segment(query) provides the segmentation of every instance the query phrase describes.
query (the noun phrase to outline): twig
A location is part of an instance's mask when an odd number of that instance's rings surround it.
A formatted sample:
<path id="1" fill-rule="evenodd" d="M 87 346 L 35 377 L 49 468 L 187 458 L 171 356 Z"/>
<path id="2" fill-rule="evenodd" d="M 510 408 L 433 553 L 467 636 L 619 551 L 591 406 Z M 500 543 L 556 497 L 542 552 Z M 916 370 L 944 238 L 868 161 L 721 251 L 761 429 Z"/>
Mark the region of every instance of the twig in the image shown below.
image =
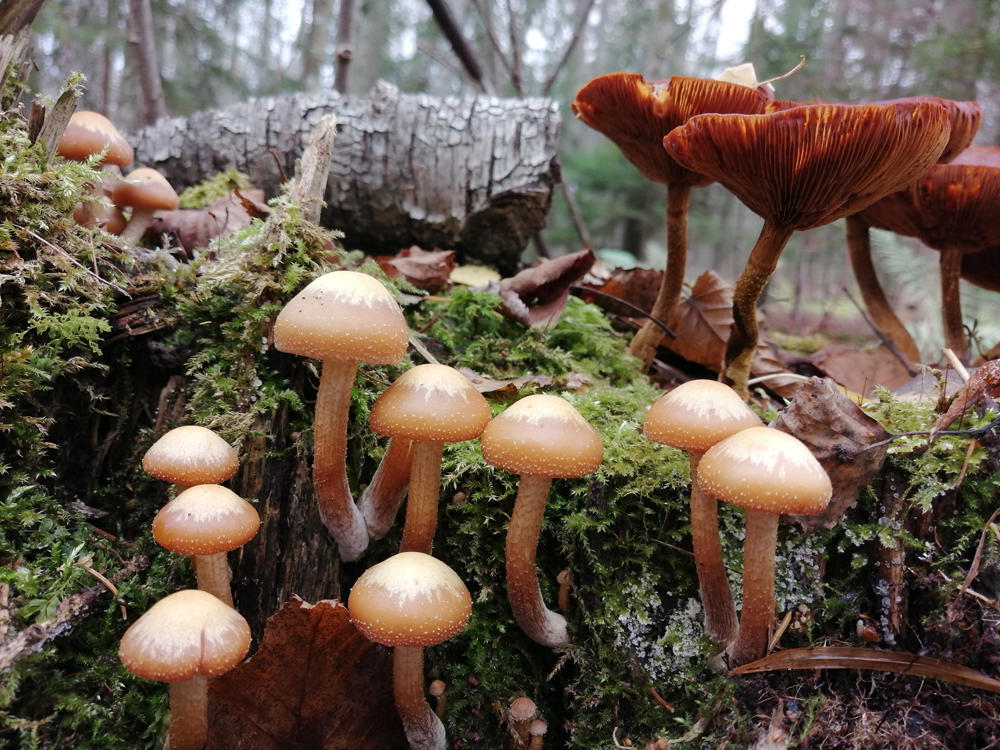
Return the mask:
<path id="1" fill-rule="evenodd" d="M 901 364 L 911 377 L 915 377 L 919 372 L 899 350 L 892 341 L 888 339 L 857 301 L 854 298 L 845 286 L 842 290 L 849 300 L 854 306 L 863 319 L 869 326 L 880 341 Z"/>
<path id="2" fill-rule="evenodd" d="M 676 339 L 677 335 L 664 323 L 651 315 L 637 306 L 619 297 L 590 287 L 584 287 L 577 285 L 571 285 L 569 289 L 572 293 L 582 297 L 585 294 L 593 294 L 621 304 L 631 310 L 638 316 L 650 319 L 670 337 Z"/>
<path id="3" fill-rule="evenodd" d="M 121 569 L 108 579 L 101 576 L 102 585 L 89 588 L 67 597 L 60 602 L 52 619 L 28 626 L 0 642 L 0 672 L 7 671 L 18 661 L 38 651 L 47 642 L 71 629 L 74 624 L 85 617 L 94 600 L 107 590 L 115 590 L 114 584 L 149 567 L 149 560 L 144 554 L 133 558 Z M 100 575 L 88 568 L 84 568 L 94 575 Z"/>
<path id="4" fill-rule="evenodd" d="M 583 0 L 583 6 L 579 12 L 571 37 L 558 61 L 547 78 L 542 88 L 542 96 L 549 96 L 554 85 L 580 40 L 588 18 L 594 4 L 595 0 Z"/>
<path id="5" fill-rule="evenodd" d="M 941 349 L 945 357 L 963 382 L 968 382 L 970 378 L 969 372 L 955 354 L 954 351 L 947 347 L 945 347 Z"/>

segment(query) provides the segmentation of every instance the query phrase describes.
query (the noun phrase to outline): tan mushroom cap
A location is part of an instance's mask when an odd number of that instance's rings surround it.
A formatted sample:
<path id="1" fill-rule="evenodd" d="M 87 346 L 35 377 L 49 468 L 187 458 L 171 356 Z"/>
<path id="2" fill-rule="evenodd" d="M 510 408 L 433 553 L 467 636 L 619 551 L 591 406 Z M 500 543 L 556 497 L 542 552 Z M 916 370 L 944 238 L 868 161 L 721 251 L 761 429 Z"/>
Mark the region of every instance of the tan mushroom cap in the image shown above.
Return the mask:
<path id="1" fill-rule="evenodd" d="M 370 640 L 388 646 L 404 646 L 423 647 L 441 643 L 462 631 L 471 615 L 471 594 L 456 572 L 442 561 L 421 552 L 410 551 L 399 553 L 371 567 L 360 576 L 352 588 L 348 600 L 348 610 L 357 629 Z"/>
<path id="2" fill-rule="evenodd" d="M 179 682 L 199 675 L 210 677 L 226 673 L 241 661 L 249 648 L 251 635 L 249 625 L 240 614 L 211 594 L 198 590 L 182 590 L 169 595 L 155 604 L 128 628 L 120 643 L 119 658 L 124 666 L 139 677 L 166 682 Z"/>
<path id="3" fill-rule="evenodd" d="M 187 555 L 209 555 L 236 549 L 252 539 L 260 527 L 260 519 L 256 508 L 229 489 L 216 484 L 201 484 L 186 489 L 160 509 L 152 522 L 152 531 L 155 539 L 161 546 L 175 553 Z"/>
<path id="4" fill-rule="evenodd" d="M 170 210 L 176 209 L 179 204 L 179 196 L 167 180 L 157 170 L 147 167 L 141 167 L 134 170 L 116 184 L 111 193 L 111 199 L 117 206 L 127 206 L 137 209 Z"/>
<path id="5" fill-rule="evenodd" d="M 761 426 L 761 421 L 732 388 L 717 381 L 701 379 L 685 382 L 657 399 L 647 412 L 642 433 L 651 440 L 686 451 L 703 452 L 716 443 L 736 432 L 750 427 Z"/>
<path id="6" fill-rule="evenodd" d="M 184 485 L 207 484 L 217 484 L 231 477 L 238 470 L 238 454 L 227 442 L 207 428 L 195 425 L 185 425 L 170 430 L 158 439 L 147 451 L 143 457 L 142 464 L 144 471 L 155 478 Z"/>
<path id="7" fill-rule="evenodd" d="M 613 141 L 627 158 L 649 179 L 663 183 L 701 186 L 710 184 L 714 179 L 685 168 L 661 148 L 662 137 L 692 116 L 707 112 L 728 112 L 761 113 L 765 111 L 767 97 L 759 91 L 739 84 L 710 79 L 684 77 L 647 81 L 637 73 L 611 73 L 594 78 L 578 91 L 572 109 L 578 118 Z"/>
<path id="8" fill-rule="evenodd" d="M 437 364 L 423 364 L 406 371 L 389 386 L 374 403 L 370 416 L 370 424 L 373 430 L 382 435 L 403 437 L 421 441 L 450 442 L 472 439 L 479 435 L 491 418 L 491 409 L 482 395 L 461 372 L 449 366 Z"/>
<path id="9" fill-rule="evenodd" d="M 722 500 L 751 510 L 769 513 L 810 515 L 820 512 L 828 505 L 832 492 L 831 480 L 817 460 L 805 445 L 795 437 L 774 428 L 761 426 L 746 429 L 736 433 L 708 449 L 700 461 L 698 478 L 706 492 Z"/>
<path id="10" fill-rule="evenodd" d="M 514 473 L 539 476 L 573 478 L 591 473 L 599 467 L 603 458 L 603 445 L 598 434 L 570 403 L 561 397 L 545 394 L 535 394 L 520 399 L 490 421 L 481 435 L 483 457 L 489 463 Z"/>
<path id="11" fill-rule="evenodd" d="M 697 115 L 664 137 L 663 144 L 669 154 L 681 164 L 719 181 L 757 214 L 780 227 L 795 230 L 814 228 L 859 211 L 877 200 L 910 184 L 934 165 L 948 142 L 951 127 L 946 106 L 929 98 L 915 103 L 891 104 L 806 104 L 761 115 L 713 114 Z"/>
<path id="12" fill-rule="evenodd" d="M 72 114 L 58 145 L 58 154 L 64 158 L 76 161 L 84 161 L 94 155 L 108 149 L 101 163 L 109 163 L 124 167 L 131 165 L 134 157 L 132 148 L 108 118 L 94 111 L 80 110 Z"/>
<path id="13" fill-rule="evenodd" d="M 353 271 L 335 271 L 323 275 L 312 281 L 281 310 L 274 324 L 274 344 L 277 350 L 321 360 L 332 359 L 361 361 L 373 364 L 391 364 L 404 358 L 408 341 L 408 329 L 399 306 L 387 288 L 373 276 Z"/>

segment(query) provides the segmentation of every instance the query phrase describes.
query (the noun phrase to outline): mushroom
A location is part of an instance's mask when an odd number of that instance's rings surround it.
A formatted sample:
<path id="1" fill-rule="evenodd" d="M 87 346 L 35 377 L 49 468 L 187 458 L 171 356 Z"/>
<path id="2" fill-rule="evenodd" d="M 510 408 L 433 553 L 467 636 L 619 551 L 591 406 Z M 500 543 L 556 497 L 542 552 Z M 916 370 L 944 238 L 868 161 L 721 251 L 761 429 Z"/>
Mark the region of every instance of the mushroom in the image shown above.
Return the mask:
<path id="1" fill-rule="evenodd" d="M 428 692 L 435 700 L 434 712 L 439 718 L 443 719 L 447 709 L 446 683 L 439 679 L 435 679 L 428 685 Z"/>
<path id="2" fill-rule="evenodd" d="M 141 167 L 134 170 L 116 184 L 111 193 L 111 200 L 117 207 L 131 207 L 132 211 L 127 225 L 120 235 L 121 244 L 125 247 L 134 246 L 140 241 L 145 231 L 152 222 L 154 213 L 158 210 L 175 210 L 180 202 L 176 192 L 166 179 L 156 169 Z"/>
<path id="3" fill-rule="evenodd" d="M 119 658 L 126 669 L 142 678 L 169 683 L 170 719 L 166 746 L 173 750 L 202 750 L 207 736 L 207 679 L 227 672 L 241 661 L 249 648 L 251 635 L 249 625 L 239 613 L 204 591 L 183 590 L 169 595 L 155 604 L 129 627 L 120 641 Z"/>
<path id="4" fill-rule="evenodd" d="M 912 363 L 921 361 L 920 353 L 913 339 L 893 310 L 878 279 L 872 259 L 870 235 L 868 219 L 875 220 L 877 227 L 904 234 L 914 234 L 904 215 L 892 208 L 893 196 L 888 196 L 869 207 L 865 212 L 848 216 L 846 222 L 848 255 L 862 298 L 875 326 L 905 359 Z M 913 97 L 894 101 L 915 103 L 927 99 L 940 102 L 947 108 L 951 127 L 948 143 L 938 160 L 938 164 L 949 163 L 968 147 L 979 128 L 982 115 L 979 105 L 973 101 L 956 101 L 931 97 Z M 901 221 L 901 230 L 894 228 Z"/>
<path id="5" fill-rule="evenodd" d="M 537 718 L 529 723 L 528 732 L 530 739 L 528 750 L 543 750 L 544 742 L 544 736 L 547 732 L 548 725 L 544 720 Z"/>
<path id="6" fill-rule="evenodd" d="M 238 469 L 238 455 L 230 445 L 215 433 L 207 428 L 196 425 L 185 425 L 173 429 L 164 434 L 147 450 L 142 459 L 142 466 L 145 472 L 155 478 L 174 483 L 179 492 L 199 484 L 218 484 L 232 477 Z"/>
<path id="7" fill-rule="evenodd" d="M 509 746 L 511 750 L 528 750 L 531 741 L 530 734 L 530 725 L 538 714 L 536 703 L 530 698 L 526 696 L 520 696 L 512 700 L 507 710 L 508 732 L 510 739 Z"/>
<path id="8" fill-rule="evenodd" d="M 732 651 L 732 660 L 737 666 L 764 656 L 775 607 L 774 586 L 775 555 L 779 514 L 811 515 L 820 512 L 827 506 L 833 491 L 830 478 L 806 446 L 795 437 L 774 428 L 760 426 L 742 430 L 721 441 L 707 450 L 698 465 L 698 481 L 706 492 L 721 500 L 741 506 L 746 510 L 743 568 L 743 598 L 738 637 Z"/>
<path id="9" fill-rule="evenodd" d="M 109 119 L 100 113 L 81 109 L 72 114 L 57 147 L 57 153 L 64 158 L 75 161 L 86 161 L 95 155 L 103 153 L 100 164 L 104 165 L 108 164 L 126 167 L 132 164 L 134 156 L 133 149 Z"/>
<path id="10" fill-rule="evenodd" d="M 733 325 L 727 347 L 725 377 L 742 397 L 747 395 L 749 371 L 758 341 L 756 304 L 792 232 L 814 228 L 859 211 L 884 196 L 903 188 L 932 167 L 947 143 L 950 125 L 946 107 L 929 99 L 915 104 L 808 104 L 761 115 L 699 114 L 665 136 L 662 143 L 669 154 L 682 165 L 719 181 L 764 220 L 762 231 L 734 288 Z"/>
<path id="11" fill-rule="evenodd" d="M 313 480 L 321 520 L 337 542 L 341 558 L 346 561 L 356 560 L 367 546 L 369 539 L 364 517 L 353 500 L 346 474 L 346 439 L 352 387 L 359 361 L 385 365 L 397 362 L 405 356 L 408 339 L 408 329 L 398 304 L 385 286 L 373 277 L 355 271 L 333 271 L 314 279 L 280 311 L 273 328 L 274 347 L 280 351 L 321 360 L 322 366 L 315 407 Z"/>
<path id="12" fill-rule="evenodd" d="M 516 621 L 530 638 L 543 645 L 554 647 L 567 646 L 570 641 L 565 617 L 547 609 L 543 601 L 535 567 L 538 540 L 552 478 L 579 478 L 596 470 L 603 459 L 603 447 L 599 435 L 568 401 L 555 395 L 535 394 L 522 398 L 490 421 L 481 435 L 483 457 L 488 463 L 521 475 L 506 540 L 506 569 L 508 596 Z"/>
<path id="13" fill-rule="evenodd" d="M 358 501 L 358 507 L 364 517 L 369 537 L 374 540 L 383 538 L 391 528 L 408 490 L 412 460 L 412 440 L 406 438 L 398 437 L 389 440 L 379 465 Z"/>
<path id="14" fill-rule="evenodd" d="M 439 560 L 421 552 L 410 551 L 399 553 L 369 568 L 356 581 L 350 592 L 347 604 L 351 619 L 358 630 L 370 640 L 393 648 L 393 686 L 395 702 L 409 745 L 414 750 L 444 750 L 446 746 L 444 725 L 424 698 L 423 648 L 440 643 L 456 635 L 464 629 L 471 614 L 471 596 L 465 584 L 449 566 Z"/>
<path id="15" fill-rule="evenodd" d="M 705 112 L 764 113 L 768 97 L 756 88 L 718 80 L 684 77 L 647 81 L 639 74 L 613 73 L 594 78 L 577 93 L 572 109 L 578 118 L 611 139 L 646 178 L 667 185 L 666 218 L 667 264 L 650 316 L 668 325 L 672 323 L 683 286 L 687 251 L 687 219 L 691 188 L 711 184 L 713 178 L 692 170 L 674 160 L 662 147 L 663 137 L 690 117 Z M 662 330 L 651 320 L 645 323 L 630 344 L 629 351 L 642 360 L 644 370 L 652 362 L 658 342 L 662 339 Z"/>
<path id="16" fill-rule="evenodd" d="M 688 452 L 691 478 L 690 510 L 692 544 L 705 620 L 705 633 L 718 649 L 725 650 L 736 637 L 738 625 L 736 610 L 723 559 L 718 520 L 716 499 L 704 491 L 697 479 L 698 465 L 705 451 L 721 440 L 741 430 L 761 425 L 761 421 L 731 387 L 713 380 L 693 380 L 682 384 L 656 400 L 646 415 L 643 432 L 651 440 Z"/>
<path id="17" fill-rule="evenodd" d="M 217 484 L 201 484 L 186 489 L 160 509 L 152 523 L 153 536 L 162 547 L 176 553 L 191 556 L 199 589 L 215 595 L 229 606 L 233 606 L 227 552 L 238 548 L 254 537 L 260 526 L 259 514 L 253 506 L 230 490 Z"/>
<path id="18" fill-rule="evenodd" d="M 968 341 L 963 327 L 959 283 L 964 255 L 979 252 L 1000 244 L 1000 221 L 995 210 L 1000 200 L 1000 147 L 969 147 L 949 164 L 938 164 L 910 185 L 870 206 L 859 215 L 859 221 L 871 226 L 918 238 L 922 243 L 940 253 L 940 276 L 945 344 L 962 359 L 968 356 Z"/>
<path id="19" fill-rule="evenodd" d="M 406 371 L 382 393 L 372 406 L 369 423 L 375 432 L 395 438 L 404 438 L 412 441 L 412 462 L 405 522 L 400 551 L 417 551 L 430 554 L 436 525 L 443 443 L 469 440 L 478 436 L 491 418 L 491 410 L 485 399 L 463 374 L 451 367 L 439 364 L 423 364 Z"/>

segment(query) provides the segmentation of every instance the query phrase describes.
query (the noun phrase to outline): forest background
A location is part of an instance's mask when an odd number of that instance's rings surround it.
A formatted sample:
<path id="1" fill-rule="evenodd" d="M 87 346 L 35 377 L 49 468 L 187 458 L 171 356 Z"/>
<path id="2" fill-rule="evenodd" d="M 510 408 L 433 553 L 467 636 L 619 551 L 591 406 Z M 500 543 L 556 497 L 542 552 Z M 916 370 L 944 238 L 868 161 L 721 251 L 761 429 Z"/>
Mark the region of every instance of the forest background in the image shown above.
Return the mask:
<path id="1" fill-rule="evenodd" d="M 607 139 L 574 119 L 569 107 L 576 91 L 592 77 L 614 71 L 638 72 L 651 79 L 680 75 L 713 77 L 726 67 L 750 60 L 762 80 L 781 75 L 806 56 L 805 68 L 775 85 L 780 99 L 858 102 L 921 94 L 979 101 L 985 113 L 977 145 L 1000 143 L 1000 0 L 893 0 L 874 4 L 857 0 L 641 0 L 624 4 L 609 0 L 450 0 L 167 0 L 68 0 L 46 3 L 34 24 L 37 93 L 55 95 L 71 71 L 88 77 L 81 107 L 103 111 L 125 130 L 134 130 L 163 116 L 182 116 L 258 97 L 326 88 L 362 96 L 381 78 L 405 91 L 442 95 L 550 96 L 561 104 L 563 119 L 560 156 L 564 177 L 579 205 L 585 240 L 560 195 L 542 237 L 548 253 L 573 252 L 588 240 L 610 266 L 648 265 L 662 268 L 664 186 L 647 182 Z M 855 312 L 847 294 L 853 283 L 845 258 L 842 228 L 839 223 L 793 237 L 768 296 L 801 322 Z M 875 262 L 894 304 L 925 352 L 940 341 L 936 275 L 937 254 L 908 239 L 876 231 Z M 731 282 L 741 269 L 761 222 L 724 189 L 715 185 L 693 193 L 689 281 L 709 267 Z M 962 290 L 966 316 L 988 340 L 996 339 L 987 310 L 996 303 L 991 294 L 969 286 Z M 441 14 L 449 15 L 467 45 L 465 65 L 442 31 Z"/>

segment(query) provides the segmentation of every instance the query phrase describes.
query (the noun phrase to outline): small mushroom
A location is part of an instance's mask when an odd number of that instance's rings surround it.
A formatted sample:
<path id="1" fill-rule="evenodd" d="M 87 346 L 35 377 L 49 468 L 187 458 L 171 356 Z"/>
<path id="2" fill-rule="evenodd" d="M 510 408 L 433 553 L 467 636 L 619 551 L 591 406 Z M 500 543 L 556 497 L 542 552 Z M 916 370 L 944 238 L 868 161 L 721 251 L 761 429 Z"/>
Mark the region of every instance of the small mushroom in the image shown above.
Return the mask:
<path id="1" fill-rule="evenodd" d="M 186 489 L 160 509 L 152 523 L 153 536 L 160 545 L 175 553 L 191 556 L 199 589 L 214 595 L 229 606 L 233 606 L 227 552 L 238 548 L 254 537 L 260 526 L 259 514 L 252 505 L 227 488 L 214 484 L 202 484 Z"/>
<path id="2" fill-rule="evenodd" d="M 404 438 L 412 441 L 411 471 L 405 523 L 400 551 L 417 551 L 430 554 L 436 526 L 442 452 L 445 443 L 469 440 L 478 436 L 491 418 L 491 410 L 485 399 L 464 375 L 449 366 L 438 364 L 423 364 L 406 371 L 382 393 L 372 406 L 369 423 L 375 432 L 397 439 Z"/>
<path id="3" fill-rule="evenodd" d="M 352 387 L 359 362 L 388 365 L 404 358 L 408 341 L 408 329 L 399 306 L 387 288 L 373 277 L 355 271 L 333 271 L 313 280 L 280 310 L 273 328 L 274 347 L 280 351 L 321 360 L 322 366 L 315 407 L 313 481 L 321 520 L 337 542 L 341 558 L 346 561 L 356 560 L 367 547 L 369 537 L 364 517 L 352 497 L 346 473 L 347 428 Z"/>
<path id="4" fill-rule="evenodd" d="M 741 506 L 746 510 L 743 570 L 743 599 L 738 638 L 733 648 L 732 661 L 739 665 L 764 656 L 774 615 L 775 555 L 779 515 L 784 514 L 810 515 L 820 512 L 828 505 L 832 492 L 831 481 L 817 460 L 803 443 L 793 436 L 773 428 L 760 426 L 743 429 L 706 450 L 698 466 L 698 480 L 706 492 L 721 500 Z"/>
<path id="5" fill-rule="evenodd" d="M 681 296 L 687 256 L 687 219 L 691 188 L 710 184 L 714 179 L 685 167 L 662 149 L 662 137 L 692 116 L 707 112 L 764 113 L 768 97 L 755 88 L 719 80 L 675 76 L 669 79 L 647 81 L 639 74 L 613 73 L 594 78 L 577 93 L 572 109 L 578 118 L 611 139 L 646 178 L 667 185 L 666 220 L 667 263 L 650 316 L 670 325 Z M 641 359 L 646 369 L 652 361 L 663 332 L 654 322 L 646 322 L 630 344 L 629 351 Z"/>
<path id="6" fill-rule="evenodd" d="M 166 179 L 156 169 L 141 167 L 134 170 L 116 184 L 111 193 L 111 201 L 120 208 L 128 207 L 132 209 L 128 223 L 120 235 L 120 242 L 125 247 L 131 247 L 138 244 L 146 230 L 152 222 L 155 211 L 176 209 L 179 203 L 179 196 Z"/>
<path id="7" fill-rule="evenodd" d="M 520 696 L 511 701 L 507 711 L 508 734 L 510 739 L 509 750 L 528 750 L 531 742 L 530 733 L 530 726 L 538 714 L 537 705 L 532 699 L 526 696 Z"/>
<path id="8" fill-rule="evenodd" d="M 140 677 L 169 683 L 170 718 L 167 745 L 171 750 L 202 750 L 207 736 L 207 679 L 227 672 L 241 661 L 249 648 L 251 635 L 249 625 L 241 615 L 211 594 L 195 590 L 182 590 L 169 595 L 155 604 L 129 627 L 120 641 L 119 658 L 126 669 Z"/>
<path id="9" fill-rule="evenodd" d="M 691 478 L 690 512 L 692 544 L 705 620 L 705 632 L 716 647 L 723 651 L 736 638 L 738 626 L 736 610 L 723 559 L 718 520 L 716 499 L 705 491 L 697 480 L 699 463 L 705 451 L 718 442 L 743 429 L 761 426 L 761 421 L 732 388 L 713 380 L 693 380 L 682 384 L 656 400 L 646 415 L 643 432 L 651 440 L 688 452 Z"/>
<path id="10" fill-rule="evenodd" d="M 864 209 L 877 200 L 910 184 L 934 164 L 947 143 L 951 126 L 945 106 L 932 100 L 913 104 L 803 105 L 761 115 L 699 114 L 665 136 L 663 143 L 668 153 L 683 166 L 715 178 L 764 220 L 761 233 L 734 288 L 733 325 L 727 347 L 725 377 L 742 397 L 747 397 L 750 367 L 759 339 L 755 305 L 774 271 L 782 251 L 794 231 L 815 228 Z"/>
<path id="11" fill-rule="evenodd" d="M 424 698 L 423 648 L 440 643 L 460 633 L 465 627 L 471 614 L 471 596 L 465 584 L 448 565 L 424 553 L 411 551 L 399 553 L 371 567 L 360 576 L 350 591 L 347 605 L 352 621 L 361 633 L 374 642 L 393 648 L 393 688 L 396 707 L 412 750 L 446 750 L 445 727 Z"/>
<path id="12" fill-rule="evenodd" d="M 435 679 L 428 685 L 428 692 L 435 700 L 434 712 L 439 718 L 443 719 L 447 710 L 446 683 L 439 679 Z"/>
<path id="13" fill-rule="evenodd" d="M 101 165 L 109 164 L 126 167 L 132 164 L 134 156 L 132 147 L 108 118 L 97 112 L 85 110 L 73 112 L 58 145 L 57 153 L 64 158 L 75 161 L 85 161 L 97 154 L 103 153 Z"/>
<path id="14" fill-rule="evenodd" d="M 552 478 L 582 477 L 596 470 L 604 457 L 600 436 L 568 401 L 555 395 L 536 394 L 522 398 L 490 421 L 481 435 L 483 457 L 488 463 L 520 475 L 518 491 L 508 528 L 506 547 L 506 567 L 508 598 L 516 620 L 527 635 L 540 644 L 553 647 L 567 646 L 570 641 L 565 617 L 546 608 L 542 598 L 535 566 L 538 540 Z"/>
<path id="15" fill-rule="evenodd" d="M 529 723 L 528 732 L 530 739 L 528 750 L 543 750 L 544 744 L 544 735 L 547 733 L 548 725 L 544 720 L 537 718 Z"/>
<path id="16" fill-rule="evenodd" d="M 232 477 L 238 469 L 238 454 L 228 443 L 211 430 L 197 425 L 184 425 L 166 432 L 147 450 L 142 459 L 142 467 L 147 474 L 161 480 L 174 483 L 179 492 L 198 484 L 218 484 Z"/>

